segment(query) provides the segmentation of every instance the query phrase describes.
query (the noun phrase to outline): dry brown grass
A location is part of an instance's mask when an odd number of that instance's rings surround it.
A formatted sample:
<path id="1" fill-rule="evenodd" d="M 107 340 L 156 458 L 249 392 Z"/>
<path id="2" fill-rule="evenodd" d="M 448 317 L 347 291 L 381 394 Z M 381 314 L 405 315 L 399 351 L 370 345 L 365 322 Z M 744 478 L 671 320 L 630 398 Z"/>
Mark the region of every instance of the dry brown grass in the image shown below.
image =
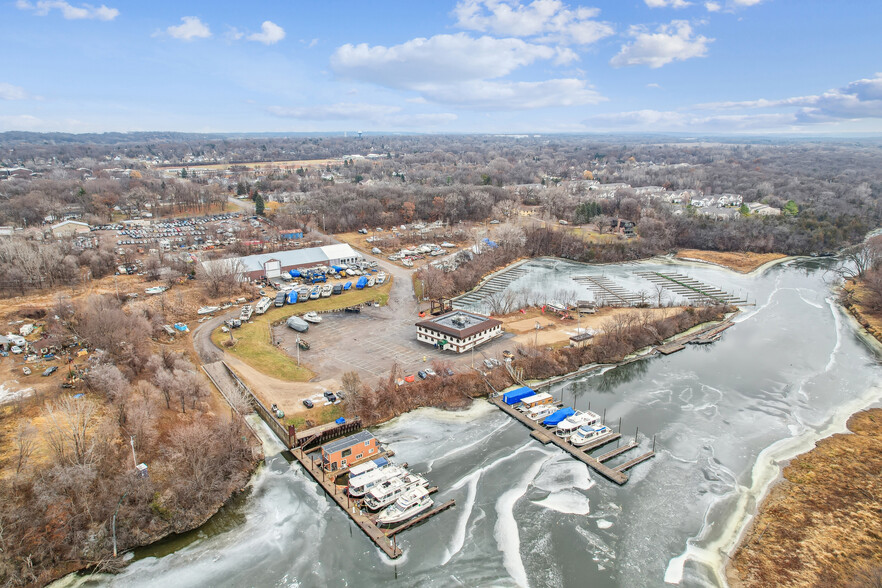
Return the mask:
<path id="1" fill-rule="evenodd" d="M 751 529 L 734 555 L 727 573 L 732 588 L 779 586 L 879 586 L 860 578 L 882 567 L 882 516 L 879 509 L 882 489 L 882 409 L 872 409 L 855 414 L 848 420 L 848 427 L 855 434 L 838 434 L 818 442 L 815 449 L 796 458 L 783 470 L 784 480 L 774 488 L 763 504 Z"/>
<path id="2" fill-rule="evenodd" d="M 784 254 L 776 253 L 728 252 L 709 251 L 689 249 L 683 249 L 678 252 L 676 257 L 682 259 L 695 260 L 699 260 L 720 265 L 741 273 L 747 273 L 756 269 L 766 263 L 787 257 Z"/>

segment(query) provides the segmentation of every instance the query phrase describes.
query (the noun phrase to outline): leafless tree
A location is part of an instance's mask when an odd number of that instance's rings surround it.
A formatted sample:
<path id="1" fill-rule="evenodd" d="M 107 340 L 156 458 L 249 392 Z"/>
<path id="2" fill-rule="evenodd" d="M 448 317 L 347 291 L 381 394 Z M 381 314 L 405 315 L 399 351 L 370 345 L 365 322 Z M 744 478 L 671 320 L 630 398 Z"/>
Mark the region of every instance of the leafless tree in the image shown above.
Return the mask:
<path id="1" fill-rule="evenodd" d="M 362 383 L 357 371 L 348 371 L 343 374 L 341 381 L 342 386 L 347 395 L 347 397 L 351 399 L 361 389 Z"/>
<path id="2" fill-rule="evenodd" d="M 75 398 L 64 396 L 58 400 L 47 404 L 44 411 L 48 425 L 45 430 L 47 443 L 54 452 L 58 460 L 75 465 L 84 465 L 90 462 L 94 445 L 92 441 L 92 429 L 95 424 L 97 409 L 95 403 L 87 398 Z"/>
<path id="3" fill-rule="evenodd" d="M 36 435 L 37 431 L 35 427 L 29 423 L 21 425 L 17 428 L 14 441 L 16 458 L 16 474 L 20 473 L 23 467 L 34 451 L 36 444 Z"/>

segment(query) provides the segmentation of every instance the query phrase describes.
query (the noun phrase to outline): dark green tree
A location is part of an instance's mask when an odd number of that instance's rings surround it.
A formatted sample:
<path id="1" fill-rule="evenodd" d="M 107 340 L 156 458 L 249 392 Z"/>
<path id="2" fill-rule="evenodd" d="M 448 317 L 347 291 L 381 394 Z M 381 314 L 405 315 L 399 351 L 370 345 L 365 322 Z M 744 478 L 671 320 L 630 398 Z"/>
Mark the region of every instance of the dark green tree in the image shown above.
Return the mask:
<path id="1" fill-rule="evenodd" d="M 263 216 L 265 208 L 265 204 L 264 200 L 259 192 L 255 192 L 254 198 L 255 210 L 255 214 Z"/>

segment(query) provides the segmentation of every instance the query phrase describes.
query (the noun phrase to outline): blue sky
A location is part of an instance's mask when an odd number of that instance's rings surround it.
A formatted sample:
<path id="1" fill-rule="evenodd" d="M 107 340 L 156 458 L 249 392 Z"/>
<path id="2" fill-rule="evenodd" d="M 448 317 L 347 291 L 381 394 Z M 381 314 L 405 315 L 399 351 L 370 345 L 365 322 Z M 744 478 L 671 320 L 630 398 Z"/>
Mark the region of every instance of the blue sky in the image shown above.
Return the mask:
<path id="1" fill-rule="evenodd" d="M 827 134 L 882 131 L 882 9 L 870 0 L 607 0 L 582 3 L 559 0 L 455 0 L 447 2 L 383 1 L 133 2 L 83 3 L 71 0 L 7 0 L 0 5 L 0 50 L 5 57 L 0 76 L 0 130 L 87 132 L 157 130 L 207 132 L 319 131 L 478 132 L 505 133 L 593 132 L 780 133 Z"/>

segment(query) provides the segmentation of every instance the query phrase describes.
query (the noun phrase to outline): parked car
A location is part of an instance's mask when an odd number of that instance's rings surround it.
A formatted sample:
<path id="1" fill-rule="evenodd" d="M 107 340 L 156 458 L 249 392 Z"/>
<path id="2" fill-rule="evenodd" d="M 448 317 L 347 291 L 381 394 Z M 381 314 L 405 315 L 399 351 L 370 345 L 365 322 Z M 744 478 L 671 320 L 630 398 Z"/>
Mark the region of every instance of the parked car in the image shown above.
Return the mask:
<path id="1" fill-rule="evenodd" d="M 24 351 L 18 346 L 14 345 L 10 348 L 11 353 L 16 354 L 20 354 Z"/>
<path id="2" fill-rule="evenodd" d="M 314 407 L 314 403 L 309 399 L 305 399 L 302 401 L 304 406 L 309 409 L 310 409 Z"/>
<path id="3" fill-rule="evenodd" d="M 446 368 L 446 375 L 448 376 L 452 376 L 454 375 L 454 371 L 450 368 Z"/>
<path id="4" fill-rule="evenodd" d="M 425 379 L 427 376 L 426 372 L 422 371 L 418 371 L 418 373 L 417 374 L 420 379 Z"/>
<path id="5" fill-rule="evenodd" d="M 49 376 L 54 373 L 58 369 L 57 366 L 52 366 L 45 370 L 42 374 L 43 377 Z"/>
<path id="6" fill-rule="evenodd" d="M 483 363 L 488 369 L 492 369 L 494 366 L 493 362 L 489 359 L 485 359 L 484 358 Z"/>
<path id="7" fill-rule="evenodd" d="M 427 368 L 423 371 L 425 372 L 427 376 L 435 376 L 437 375 L 435 371 L 434 370 L 430 368 Z"/>
<path id="8" fill-rule="evenodd" d="M 329 394 L 331 395 L 326 395 L 326 399 L 328 402 L 333 404 L 338 402 L 338 400 L 336 396 L 332 393 Z"/>
<path id="9" fill-rule="evenodd" d="M 344 395 L 343 391 L 341 390 L 336 393 L 336 396 L 341 400 L 345 398 Z"/>

